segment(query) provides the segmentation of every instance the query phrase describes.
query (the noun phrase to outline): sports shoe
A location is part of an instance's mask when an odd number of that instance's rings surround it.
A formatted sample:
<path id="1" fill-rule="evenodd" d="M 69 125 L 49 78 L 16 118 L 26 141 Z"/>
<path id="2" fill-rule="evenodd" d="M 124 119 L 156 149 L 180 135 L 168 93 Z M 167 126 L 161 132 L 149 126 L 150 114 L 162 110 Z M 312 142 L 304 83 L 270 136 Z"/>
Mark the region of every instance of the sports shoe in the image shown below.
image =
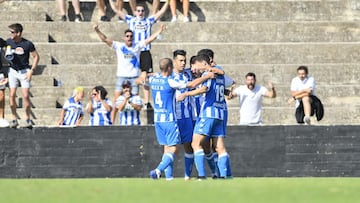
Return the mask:
<path id="1" fill-rule="evenodd" d="M 110 21 L 108 17 L 106 16 L 101 16 L 100 18 L 100 22 L 101 21 L 105 22 Z"/>
<path id="2" fill-rule="evenodd" d="M 206 180 L 207 179 L 206 176 L 198 176 L 197 179 L 199 181 Z"/>
<path id="3" fill-rule="evenodd" d="M 171 20 L 171 23 L 173 23 L 177 21 L 177 17 L 175 16 L 173 16 Z"/>
<path id="4" fill-rule="evenodd" d="M 15 128 L 19 125 L 18 124 L 17 120 L 12 120 L 9 125 L 10 128 Z"/>
<path id="5" fill-rule="evenodd" d="M 150 172 L 149 176 L 150 174 L 150 178 L 155 179 L 160 179 L 161 174 L 159 170 L 155 169 L 151 171 Z"/>
<path id="6" fill-rule="evenodd" d="M 4 128 L 9 127 L 9 122 L 6 120 L 2 118 L 0 120 L 0 128 Z"/>
<path id="7" fill-rule="evenodd" d="M 149 110 L 153 109 L 153 108 L 150 102 L 149 102 L 145 104 L 145 109 Z"/>
<path id="8" fill-rule="evenodd" d="M 305 116 L 303 120 L 306 125 L 311 125 L 311 121 L 309 116 Z"/>
<path id="9" fill-rule="evenodd" d="M 78 15 L 75 15 L 75 19 L 74 22 L 78 22 L 76 23 L 82 22 L 82 18 L 80 14 L 76 14 Z"/>
<path id="10" fill-rule="evenodd" d="M 64 15 L 63 14 L 60 18 L 60 22 L 61 21 L 65 22 L 67 19 L 68 18 Z"/>
<path id="11" fill-rule="evenodd" d="M 27 119 L 27 121 L 26 119 L 23 127 L 28 128 L 32 127 L 32 121 L 29 119 Z"/>
<path id="12" fill-rule="evenodd" d="M 184 24 L 185 23 L 190 22 L 190 21 L 189 17 L 185 16 L 183 19 Z"/>

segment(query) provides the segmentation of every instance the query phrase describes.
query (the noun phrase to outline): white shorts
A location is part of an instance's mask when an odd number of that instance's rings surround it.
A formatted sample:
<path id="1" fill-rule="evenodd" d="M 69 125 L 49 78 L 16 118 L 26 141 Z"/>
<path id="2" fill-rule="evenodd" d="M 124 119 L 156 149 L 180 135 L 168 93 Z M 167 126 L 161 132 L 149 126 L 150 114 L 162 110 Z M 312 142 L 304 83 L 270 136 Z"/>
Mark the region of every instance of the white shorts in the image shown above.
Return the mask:
<path id="1" fill-rule="evenodd" d="M 3 73 L 0 73 L 0 81 L 5 78 L 5 77 Z M 0 85 L 0 90 L 2 90 L 6 88 L 6 85 Z"/>
<path id="2" fill-rule="evenodd" d="M 15 88 L 19 86 L 19 81 L 20 83 L 22 88 L 30 88 L 30 82 L 29 80 L 25 80 L 27 72 L 31 70 L 29 69 L 24 69 L 17 71 L 10 67 L 8 77 L 9 80 L 8 85 L 9 83 L 9 88 Z"/>

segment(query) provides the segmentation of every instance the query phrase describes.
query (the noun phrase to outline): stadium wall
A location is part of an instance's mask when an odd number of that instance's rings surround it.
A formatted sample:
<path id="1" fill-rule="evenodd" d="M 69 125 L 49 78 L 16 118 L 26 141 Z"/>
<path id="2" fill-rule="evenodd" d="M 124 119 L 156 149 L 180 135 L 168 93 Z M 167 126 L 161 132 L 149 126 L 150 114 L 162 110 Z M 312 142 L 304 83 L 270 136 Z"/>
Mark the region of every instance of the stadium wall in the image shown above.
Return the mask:
<path id="1" fill-rule="evenodd" d="M 150 170 L 156 167 L 161 157 L 162 148 L 157 143 L 153 126 L 122 127 L 117 126 L 109 127 L 88 127 L 66 128 L 58 127 L 54 128 L 38 127 L 31 129 L 0 129 L 0 177 L 5 178 L 79 178 L 88 177 L 92 178 L 99 177 L 147 177 Z M 226 140 L 227 149 L 231 157 L 233 175 L 237 177 L 301 177 L 305 176 L 324 177 L 330 176 L 335 177 L 360 177 L 360 126 L 228 126 L 228 136 Z M 183 177 L 183 151 L 181 149 L 174 165 L 176 177 Z M 196 172 L 194 167 L 194 176 Z"/>

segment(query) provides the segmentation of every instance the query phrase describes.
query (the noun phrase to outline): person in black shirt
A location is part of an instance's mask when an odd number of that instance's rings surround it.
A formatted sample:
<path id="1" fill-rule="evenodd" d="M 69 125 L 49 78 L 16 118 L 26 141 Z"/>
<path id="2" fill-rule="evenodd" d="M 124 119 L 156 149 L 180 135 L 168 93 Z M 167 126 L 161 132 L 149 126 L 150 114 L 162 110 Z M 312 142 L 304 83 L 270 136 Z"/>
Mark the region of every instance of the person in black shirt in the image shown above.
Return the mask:
<path id="1" fill-rule="evenodd" d="M 10 65 L 9 73 L 8 73 L 10 93 L 10 106 L 13 118 L 9 126 L 14 128 L 18 126 L 16 108 L 16 104 L 15 100 L 16 96 L 16 91 L 19 83 L 21 84 L 23 101 L 25 109 L 26 116 L 25 123 L 24 127 L 31 127 L 32 123 L 30 119 L 30 110 L 31 106 L 29 96 L 30 82 L 34 71 L 38 64 L 39 60 L 39 55 L 35 48 L 34 44 L 30 41 L 22 37 L 23 26 L 18 23 L 8 25 L 10 37 L 6 42 L 7 44 L 6 57 L 9 61 Z M 30 53 L 33 58 L 33 63 L 30 67 L 29 63 L 29 59 Z"/>
<path id="2" fill-rule="evenodd" d="M 0 39 L 0 127 L 8 127 L 9 125 L 9 124 L 4 118 L 5 100 L 5 91 L 6 85 L 8 81 L 7 71 L 4 70 L 2 62 L 3 53 L 2 51 L 5 46 L 6 46 L 6 42 L 1 38 Z"/>

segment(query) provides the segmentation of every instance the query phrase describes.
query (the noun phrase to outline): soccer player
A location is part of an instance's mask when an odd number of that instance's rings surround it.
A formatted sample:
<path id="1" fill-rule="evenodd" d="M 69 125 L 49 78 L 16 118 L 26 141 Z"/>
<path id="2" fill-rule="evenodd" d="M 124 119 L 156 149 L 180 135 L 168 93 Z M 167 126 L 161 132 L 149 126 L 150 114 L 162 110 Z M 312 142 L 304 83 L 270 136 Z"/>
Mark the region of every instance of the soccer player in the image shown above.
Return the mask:
<path id="1" fill-rule="evenodd" d="M 73 96 L 66 100 L 63 106 L 60 114 L 60 118 L 58 122 L 58 125 L 74 126 L 78 126 L 80 125 L 84 115 L 84 109 L 81 101 L 84 97 L 84 91 L 83 87 L 76 87 L 73 92 Z"/>
<path id="2" fill-rule="evenodd" d="M 123 89 L 123 94 L 119 96 L 116 100 L 116 107 L 115 107 L 120 113 L 120 117 L 119 121 L 120 125 L 139 125 L 141 124 L 140 117 L 140 112 L 142 108 L 142 101 L 139 95 L 133 95 L 131 92 L 131 82 L 126 80 L 125 80 L 122 85 Z"/>
<path id="3" fill-rule="evenodd" d="M 219 74 L 224 75 L 225 83 L 225 88 L 230 88 L 230 89 L 227 93 L 227 89 L 223 92 L 227 96 L 232 91 L 235 86 L 235 81 L 226 75 L 221 66 L 217 65 L 215 61 L 214 60 L 214 51 L 210 49 L 200 49 L 197 54 L 200 55 L 206 55 L 208 56 L 210 60 L 210 64 L 213 69 L 212 71 L 216 72 Z M 210 139 L 206 139 L 206 140 L 203 144 L 205 155 L 205 157 L 211 170 L 213 178 L 217 178 L 219 174 L 218 175 L 217 163 L 218 159 L 218 155 L 214 147 L 210 141 Z M 223 100 L 224 105 L 224 117 L 223 121 L 224 129 L 224 137 L 225 137 L 227 133 L 226 129 L 227 127 L 228 113 L 226 102 L 226 100 Z M 228 168 L 227 172 L 227 176 L 230 178 L 232 177 L 232 173 L 230 165 L 226 168 Z"/>
<path id="4" fill-rule="evenodd" d="M 229 157 L 224 144 L 224 129 L 223 125 L 224 113 L 224 101 L 225 97 L 224 93 L 225 87 L 225 80 L 223 75 L 217 75 L 216 78 L 205 81 L 200 88 L 180 94 L 177 98 L 177 101 L 182 101 L 187 97 L 201 94 L 205 94 L 199 117 L 195 125 L 192 146 L 194 153 L 195 164 L 198 172 L 198 179 L 206 179 L 206 173 L 204 163 L 205 156 L 202 144 L 206 139 L 207 137 L 211 137 L 216 150 L 219 156 L 218 164 L 220 178 L 227 178 L 227 168 L 229 164 Z M 207 75 L 211 69 L 210 60 L 207 55 L 198 55 L 195 60 L 194 68 L 202 73 L 202 75 Z"/>
<path id="5" fill-rule="evenodd" d="M 173 70 L 173 64 L 171 59 L 167 58 L 160 59 L 160 72 L 149 78 L 149 81 L 154 104 L 154 120 L 157 139 L 160 145 L 164 145 L 164 151 L 162 160 L 155 170 L 150 171 L 150 177 L 154 179 L 158 179 L 164 170 L 170 170 L 166 173 L 172 175 L 172 167 L 175 155 L 178 149 L 178 146 L 181 142 L 175 112 L 175 93 L 176 89 L 182 89 L 195 86 L 206 80 L 215 76 L 214 74 L 210 74 L 190 83 L 186 83 L 186 81 L 178 81 L 172 76 Z M 172 176 L 167 176 L 168 180 L 172 180 Z"/>

